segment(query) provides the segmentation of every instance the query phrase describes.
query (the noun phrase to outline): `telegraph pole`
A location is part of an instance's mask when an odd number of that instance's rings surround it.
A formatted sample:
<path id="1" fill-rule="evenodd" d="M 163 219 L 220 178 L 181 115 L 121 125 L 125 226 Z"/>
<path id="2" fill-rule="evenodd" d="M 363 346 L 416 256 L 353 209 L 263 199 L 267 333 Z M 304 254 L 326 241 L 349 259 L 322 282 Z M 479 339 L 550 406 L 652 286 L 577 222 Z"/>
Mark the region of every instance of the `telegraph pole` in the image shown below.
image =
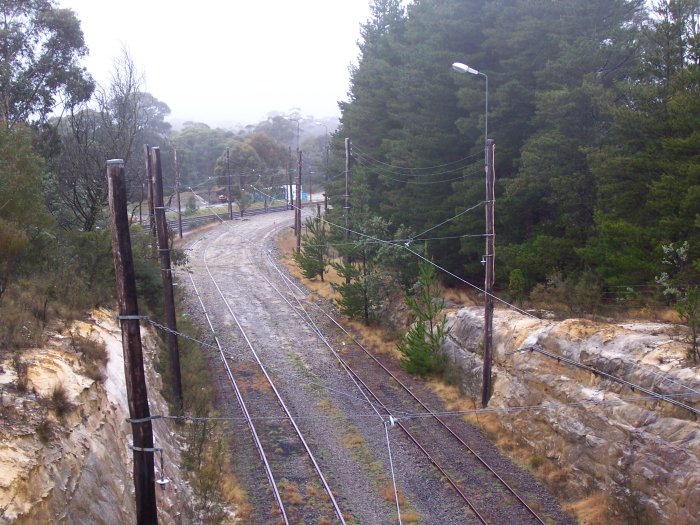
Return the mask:
<path id="1" fill-rule="evenodd" d="M 351 146 L 349 138 L 345 138 L 345 200 L 344 204 L 345 226 L 345 237 L 346 243 L 349 243 L 349 216 L 350 210 L 349 195 L 350 161 L 350 156 Z M 351 260 L 349 253 L 345 258 L 345 264 L 350 266 Z M 350 276 L 346 271 L 346 284 L 350 284 Z"/>
<path id="2" fill-rule="evenodd" d="M 492 347 L 493 303 L 493 292 L 495 261 L 495 237 L 494 214 L 495 186 L 494 155 L 494 140 L 487 138 L 486 151 L 486 204 L 485 208 L 486 228 L 485 279 L 484 345 L 484 352 L 482 398 L 482 407 L 486 407 L 491 396 L 491 374 L 493 354 Z"/>
<path id="3" fill-rule="evenodd" d="M 155 177 L 154 187 L 155 191 L 155 206 L 159 256 L 163 286 L 164 310 L 168 331 L 168 351 L 173 398 L 176 414 L 180 415 L 182 412 L 183 402 L 178 339 L 176 334 L 177 328 L 172 279 L 169 242 L 164 204 L 160 148 L 154 146 L 150 151 L 151 170 Z"/>
<path id="4" fill-rule="evenodd" d="M 183 239 L 182 216 L 181 210 L 180 187 L 180 179 L 181 173 L 180 166 L 177 153 L 177 148 L 174 151 L 174 160 L 176 172 L 176 183 L 175 187 L 178 218 L 179 239 Z"/>
<path id="5" fill-rule="evenodd" d="M 146 171 L 147 197 L 148 202 L 149 224 L 149 229 L 152 236 L 156 237 L 154 208 L 153 195 L 153 177 L 151 170 L 149 158 L 150 158 L 150 147 L 147 143 L 144 148 Z"/>
<path id="6" fill-rule="evenodd" d="M 232 202 L 231 187 L 230 161 L 230 149 L 228 146 L 226 149 L 226 168 L 228 183 L 228 204 L 229 220 L 233 220 Z"/>
<path id="7" fill-rule="evenodd" d="M 134 455 L 133 472 L 136 503 L 136 516 L 138 525 L 154 525 L 158 523 L 155 490 L 155 479 L 153 437 L 146 386 L 140 331 L 134 267 L 129 232 L 124 162 L 120 159 L 107 161 L 108 197 L 110 212 L 110 221 L 121 331 L 129 415 L 131 420 L 143 420 L 137 423 L 131 422 Z"/>
<path id="8" fill-rule="evenodd" d="M 302 152 L 297 149 L 297 181 L 296 202 L 297 204 L 295 212 L 296 242 L 296 252 L 299 253 L 301 244 L 301 192 L 302 170 Z"/>
<path id="9" fill-rule="evenodd" d="M 294 205 L 292 187 L 292 176 L 290 168 L 291 158 L 291 145 L 288 150 L 287 165 L 287 169 L 286 169 L 288 177 L 289 185 L 289 208 L 294 210 Z"/>

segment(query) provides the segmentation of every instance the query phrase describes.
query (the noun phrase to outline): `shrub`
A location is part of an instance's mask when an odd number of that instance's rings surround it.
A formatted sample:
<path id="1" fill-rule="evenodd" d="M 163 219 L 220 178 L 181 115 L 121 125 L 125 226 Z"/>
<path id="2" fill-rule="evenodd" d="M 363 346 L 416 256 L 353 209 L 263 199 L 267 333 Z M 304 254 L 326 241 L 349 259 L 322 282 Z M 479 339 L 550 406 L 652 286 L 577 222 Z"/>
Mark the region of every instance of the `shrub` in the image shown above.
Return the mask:
<path id="1" fill-rule="evenodd" d="M 83 369 L 86 376 L 95 381 L 102 382 L 106 379 L 104 371 L 108 360 L 108 355 L 105 344 L 100 340 L 78 335 L 71 332 L 71 344 L 74 351 L 80 354 L 83 362 Z"/>
<path id="2" fill-rule="evenodd" d="M 55 385 L 50 398 L 50 406 L 58 417 L 62 418 L 73 410 L 73 406 L 68 397 L 68 393 L 64 386 L 60 384 Z"/>
<path id="3" fill-rule="evenodd" d="M 40 442 L 45 445 L 49 443 L 53 436 L 53 426 L 50 420 L 48 420 L 45 415 L 41 421 L 38 425 L 35 432 Z"/>

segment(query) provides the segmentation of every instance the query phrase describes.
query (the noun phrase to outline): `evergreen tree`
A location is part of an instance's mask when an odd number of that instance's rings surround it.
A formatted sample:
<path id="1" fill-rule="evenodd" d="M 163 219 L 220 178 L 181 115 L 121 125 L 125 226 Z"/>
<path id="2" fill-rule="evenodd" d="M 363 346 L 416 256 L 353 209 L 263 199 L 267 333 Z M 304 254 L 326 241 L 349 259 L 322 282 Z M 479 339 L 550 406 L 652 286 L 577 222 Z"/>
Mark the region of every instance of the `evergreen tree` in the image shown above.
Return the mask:
<path id="1" fill-rule="evenodd" d="M 321 281 L 324 281 L 324 275 L 326 267 L 328 263 L 328 243 L 326 233 L 326 224 L 318 217 L 314 218 L 307 218 L 305 222 L 307 231 L 301 237 L 301 248 L 299 252 L 293 252 L 293 258 L 305 278 L 312 279 L 319 275 Z"/>
<path id="2" fill-rule="evenodd" d="M 405 300 L 407 305 L 416 317 L 416 321 L 401 340 L 397 346 L 402 355 L 401 366 L 410 373 L 425 376 L 443 373 L 446 362 L 446 356 L 441 353 L 442 346 L 447 338 L 449 330 L 446 326 L 446 317 L 441 314 L 445 302 L 441 297 L 441 291 L 434 266 L 423 261 L 419 266 L 419 278 L 413 290 L 406 296 Z"/>

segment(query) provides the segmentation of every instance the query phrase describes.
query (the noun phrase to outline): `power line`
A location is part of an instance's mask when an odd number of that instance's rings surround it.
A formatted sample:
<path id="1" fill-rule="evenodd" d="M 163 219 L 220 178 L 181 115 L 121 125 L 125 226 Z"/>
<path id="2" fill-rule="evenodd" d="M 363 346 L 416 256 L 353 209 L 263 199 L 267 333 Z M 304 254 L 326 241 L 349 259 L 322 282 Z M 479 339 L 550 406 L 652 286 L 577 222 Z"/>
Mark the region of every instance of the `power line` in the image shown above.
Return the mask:
<path id="1" fill-rule="evenodd" d="M 357 155 L 377 164 L 384 166 L 393 170 L 420 171 L 435 170 L 462 163 L 477 156 L 481 156 L 481 152 L 476 153 L 451 162 L 438 165 L 423 167 L 408 167 L 398 166 L 381 161 L 364 152 L 361 147 L 358 147 L 356 143 L 353 143 L 353 153 L 357 153 Z M 425 176 L 423 175 L 419 175 L 407 174 L 410 176 Z"/>
<path id="2" fill-rule="evenodd" d="M 409 243 L 421 236 L 447 223 L 452 221 L 486 203 L 482 201 L 473 206 L 442 222 L 414 236 L 408 241 Z M 425 238 L 420 240 L 426 240 Z"/>
<path id="3" fill-rule="evenodd" d="M 613 398 L 591 399 L 570 402 L 546 403 L 534 405 L 516 405 L 500 407 L 478 408 L 465 410 L 409 413 L 403 413 L 397 417 L 392 416 L 396 422 L 414 419 L 440 417 L 454 417 L 486 415 L 493 414 L 506 414 L 518 412 L 537 412 L 545 410 L 561 410 L 569 408 L 583 408 L 593 406 L 608 406 L 623 402 L 637 402 L 660 401 L 659 396 L 642 395 L 638 396 L 617 396 Z M 246 421 L 244 416 L 207 416 L 185 415 L 161 415 L 155 414 L 147 418 L 133 419 L 126 418 L 128 423 L 139 424 L 158 419 L 188 421 Z M 337 415 L 318 415 L 312 416 L 298 415 L 295 419 L 318 420 L 336 419 Z M 371 418 L 376 419 L 377 414 L 373 412 L 344 414 L 351 419 L 358 418 Z M 266 421 L 287 419 L 283 416 L 251 416 L 250 420 Z M 700 397 L 698 394 L 674 394 L 663 397 L 672 398 L 695 398 Z"/>

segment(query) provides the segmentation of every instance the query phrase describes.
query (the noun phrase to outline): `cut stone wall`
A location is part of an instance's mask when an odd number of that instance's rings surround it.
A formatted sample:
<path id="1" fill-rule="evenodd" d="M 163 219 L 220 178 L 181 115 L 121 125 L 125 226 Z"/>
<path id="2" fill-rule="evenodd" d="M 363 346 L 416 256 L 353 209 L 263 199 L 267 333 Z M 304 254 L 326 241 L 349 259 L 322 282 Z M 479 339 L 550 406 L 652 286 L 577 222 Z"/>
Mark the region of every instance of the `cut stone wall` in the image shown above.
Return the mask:
<path id="1" fill-rule="evenodd" d="M 499 422 L 503 429 L 531 449 L 533 454 L 551 459 L 568 472 L 565 481 L 568 493 L 583 495 L 601 490 L 621 500 L 634 501 L 653 522 L 681 525 L 697 524 L 700 513 L 700 426 L 694 414 L 663 401 L 649 399 L 645 394 L 582 369 L 556 361 L 537 352 L 516 350 L 537 345 L 547 351 L 573 360 L 663 394 L 670 395 L 696 409 L 700 409 L 700 370 L 686 359 L 687 346 L 679 326 L 654 323 L 606 324 L 577 319 L 558 321 L 533 319 L 510 311 L 496 310 L 494 317 L 493 394 L 488 408 L 498 408 Z M 482 359 L 483 309 L 465 308 L 448 315 L 451 336 L 443 349 L 462 366 L 465 391 L 480 398 Z M 515 407 L 543 407 L 522 409 Z"/>

